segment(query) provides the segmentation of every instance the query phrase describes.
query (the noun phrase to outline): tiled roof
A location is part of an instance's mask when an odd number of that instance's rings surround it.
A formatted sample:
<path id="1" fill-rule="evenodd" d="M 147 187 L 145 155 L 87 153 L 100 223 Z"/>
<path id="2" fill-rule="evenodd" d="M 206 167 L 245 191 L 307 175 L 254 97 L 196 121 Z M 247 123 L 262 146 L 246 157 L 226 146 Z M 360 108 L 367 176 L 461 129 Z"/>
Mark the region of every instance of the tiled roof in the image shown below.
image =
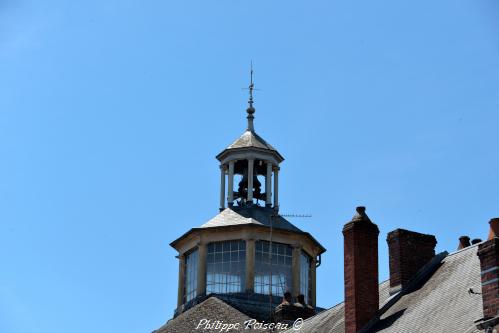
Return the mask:
<path id="1" fill-rule="evenodd" d="M 234 324 L 239 323 L 241 327 L 244 327 L 244 322 L 250 319 L 249 317 L 216 297 L 209 297 L 208 299 L 168 321 L 167 323 L 157 330 L 153 331 L 153 333 L 180 333 L 203 332 L 221 332 L 221 328 L 215 329 L 201 329 L 204 327 L 196 328 L 203 319 L 211 320 L 212 323 L 218 320 L 227 324 Z M 255 332 L 251 329 L 246 330 L 241 329 L 238 331 L 251 332 Z"/>
<path id="2" fill-rule="evenodd" d="M 480 271 L 480 264 L 477 255 L 477 244 L 451 254 L 433 264 L 433 270 L 427 270 L 427 275 L 420 275 L 420 283 L 412 284 L 412 288 L 405 289 L 399 294 L 389 297 L 389 281 L 384 281 L 379 285 L 380 295 L 380 316 L 366 332 L 399 333 L 415 333 L 448 332 L 470 333 L 481 332 L 476 329 L 474 321 L 483 317 L 481 295 L 467 292 L 471 288 L 477 292 L 481 292 Z M 201 319 L 223 320 L 227 322 L 245 322 L 249 317 L 216 297 L 211 297 L 176 317 L 155 332 L 160 333 L 173 333 L 196 332 L 195 327 Z M 344 302 L 321 312 L 305 321 L 299 330 L 290 329 L 282 333 L 344 333 Z"/>
<path id="3" fill-rule="evenodd" d="M 247 130 L 236 140 L 230 145 L 225 149 L 231 149 L 251 147 L 276 151 L 276 149 L 268 143 L 266 141 L 253 131 Z"/>
<path id="4" fill-rule="evenodd" d="M 467 291 L 471 288 L 476 291 L 481 291 L 480 264 L 477 254 L 477 246 L 475 245 L 454 253 L 444 258 L 442 264 L 426 283 L 416 289 L 405 294 L 381 316 L 381 321 L 370 331 L 387 333 L 392 332 L 476 332 L 474 321 L 483 317 L 481 295 L 471 294 Z"/>
<path id="5" fill-rule="evenodd" d="M 301 232 L 301 230 L 281 216 L 275 216 L 275 211 L 271 208 L 255 206 L 249 207 L 239 207 L 235 206 L 235 207 L 225 209 L 213 218 L 201 226 L 201 228 L 205 228 L 227 226 L 250 224 L 264 226 L 270 226 L 271 221 L 273 228 L 279 229 L 283 229 L 297 232 Z"/>
<path id="6" fill-rule="evenodd" d="M 269 227 L 272 223 L 272 228 L 299 233 L 304 235 L 310 239 L 321 249 L 321 253 L 325 252 L 326 250 L 312 235 L 299 229 L 283 217 L 275 214 L 275 210 L 272 208 L 254 205 L 252 206 L 238 206 L 230 207 L 225 209 L 210 220 L 199 227 L 190 229 L 190 230 L 169 244 L 175 248 L 176 244 L 193 232 L 205 229 L 212 228 L 236 227 L 240 226 Z"/>
<path id="7" fill-rule="evenodd" d="M 304 321 L 303 326 L 298 331 L 291 329 L 284 332 L 286 333 L 298 332 L 315 333 L 344 333 L 344 303 L 341 303 L 312 317 Z M 389 297 L 389 280 L 383 282 L 379 285 L 380 305 L 384 305 Z"/>
<path id="8" fill-rule="evenodd" d="M 227 147 L 223 151 L 217 155 L 217 159 L 221 160 L 222 156 L 226 153 L 235 150 L 235 151 L 242 150 L 247 148 L 270 152 L 278 158 L 279 162 L 282 162 L 284 159 L 282 155 L 271 145 L 268 143 L 254 131 L 246 130 L 240 137 Z"/>
<path id="9" fill-rule="evenodd" d="M 419 285 L 402 292 L 398 299 L 391 305 L 383 306 L 388 300 L 388 280 L 380 285 L 380 307 L 382 311 L 380 318 L 367 332 L 399 333 L 404 332 L 416 333 L 441 332 L 453 332 L 468 333 L 477 332 L 474 321 L 483 317 L 481 295 L 471 294 L 467 291 L 471 288 L 476 291 L 481 291 L 480 270 L 480 264 L 477 254 L 477 244 L 451 254 L 444 258 L 435 272 Z M 344 333 L 344 303 L 341 303 L 305 321 L 303 326 L 298 332 L 315 333 Z M 285 333 L 297 332 L 298 331 L 289 330 Z"/>

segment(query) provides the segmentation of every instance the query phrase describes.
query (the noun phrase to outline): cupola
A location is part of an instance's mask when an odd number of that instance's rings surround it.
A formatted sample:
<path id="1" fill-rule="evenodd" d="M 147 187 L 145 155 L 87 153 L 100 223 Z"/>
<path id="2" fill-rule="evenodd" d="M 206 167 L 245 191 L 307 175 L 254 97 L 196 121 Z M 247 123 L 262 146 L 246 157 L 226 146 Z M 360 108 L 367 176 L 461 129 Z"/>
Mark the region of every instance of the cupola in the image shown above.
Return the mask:
<path id="1" fill-rule="evenodd" d="M 220 205 L 220 210 L 224 210 L 226 200 L 228 206 L 231 207 L 235 205 L 242 206 L 264 203 L 266 207 L 274 207 L 277 211 L 279 206 L 278 197 L 278 183 L 279 165 L 284 159 L 278 151 L 255 132 L 254 125 L 254 117 L 255 109 L 253 105 L 253 79 L 249 86 L 250 97 L 249 98 L 247 111 L 247 129 L 241 136 L 215 157 L 220 161 L 221 178 Z M 227 194 L 227 198 L 225 198 L 226 178 L 228 179 Z M 234 185 L 234 181 L 237 176 L 240 180 Z M 272 192 L 272 178 L 274 187 Z"/>
<path id="2" fill-rule="evenodd" d="M 247 128 L 241 136 L 215 157 L 220 163 L 220 213 L 200 226 L 191 229 L 170 244 L 174 248 L 178 251 L 179 269 L 178 307 L 174 313 L 178 314 L 198 303 L 210 295 L 215 295 L 253 317 L 268 320 L 268 309 L 274 307 L 281 302 L 284 294 L 289 293 L 296 298 L 300 296 L 309 307 L 315 307 L 316 279 L 316 268 L 320 263 L 320 256 L 326 250 L 312 235 L 296 227 L 283 216 L 279 215 L 278 187 L 279 165 L 284 159 L 278 151 L 257 134 L 254 127 L 253 76 L 251 72 L 247 113 Z"/>

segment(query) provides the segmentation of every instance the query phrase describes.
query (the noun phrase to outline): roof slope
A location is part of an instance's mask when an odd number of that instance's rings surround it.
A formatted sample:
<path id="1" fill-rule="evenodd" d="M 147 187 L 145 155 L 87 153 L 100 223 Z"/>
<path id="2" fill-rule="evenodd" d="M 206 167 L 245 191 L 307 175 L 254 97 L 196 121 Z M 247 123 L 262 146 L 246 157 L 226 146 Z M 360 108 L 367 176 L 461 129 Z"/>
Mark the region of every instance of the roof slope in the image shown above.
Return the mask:
<path id="1" fill-rule="evenodd" d="M 312 317 L 304 321 L 302 326 L 299 331 L 291 329 L 285 331 L 285 333 L 299 332 L 314 333 L 329 333 L 344 332 L 344 303 L 341 303 Z M 381 306 L 385 304 L 389 297 L 389 280 L 383 282 L 379 285 L 380 305 Z"/>
<path id="2" fill-rule="evenodd" d="M 418 289 L 403 296 L 381 316 L 381 320 L 371 332 L 457 332 L 476 332 L 474 321 L 483 317 L 481 295 L 469 294 L 468 290 L 472 288 L 476 291 L 481 290 L 480 263 L 477 254 L 477 244 L 451 254 L 444 259 L 443 263 L 428 281 Z"/>
<path id="3" fill-rule="evenodd" d="M 368 332 L 398 333 L 403 332 L 417 333 L 440 332 L 456 332 L 465 333 L 477 332 L 474 321 L 483 317 L 481 295 L 469 294 L 468 290 L 472 288 L 476 291 L 481 291 L 480 264 L 477 254 L 477 244 L 448 255 L 442 260 L 441 265 L 425 283 L 409 291 L 403 291 L 403 295 L 381 315 L 380 319 Z M 344 302 L 333 307 L 305 321 L 299 332 L 316 333 L 344 333 Z M 380 284 L 380 306 L 388 301 L 388 280 Z M 289 329 L 288 333 L 297 332 Z"/>
<path id="4" fill-rule="evenodd" d="M 273 229 L 279 229 L 304 235 L 314 242 L 321 250 L 321 254 L 327 250 L 309 233 L 303 231 L 281 216 L 276 214 L 275 209 L 268 207 L 263 207 L 256 205 L 251 206 L 237 206 L 225 208 L 225 209 L 210 220 L 199 227 L 193 228 L 188 231 L 171 243 L 169 245 L 175 248 L 177 243 L 193 232 L 209 228 L 218 228 L 243 226 L 262 227 L 270 227 L 272 222 Z"/>
<path id="5" fill-rule="evenodd" d="M 236 140 L 230 145 L 225 149 L 229 149 L 244 148 L 251 147 L 269 150 L 276 151 L 276 149 L 268 143 L 266 141 L 253 131 L 247 130 Z"/>
<path id="6" fill-rule="evenodd" d="M 231 207 L 225 209 L 210 220 L 201 226 L 201 228 L 205 228 L 227 226 L 247 224 L 253 224 L 263 226 L 270 226 L 271 219 L 273 219 L 272 224 L 273 228 L 298 232 L 302 232 L 301 230 L 281 216 L 275 216 L 275 211 L 271 208 L 255 206 L 249 207 L 239 207 Z"/>
<path id="7" fill-rule="evenodd" d="M 209 297 L 208 299 L 170 320 L 167 323 L 157 330 L 153 331 L 153 333 L 179 333 L 202 332 L 221 332 L 221 328 L 215 329 L 203 329 L 203 326 L 196 330 L 196 328 L 203 319 L 211 320 L 212 323 L 218 320 L 226 324 L 232 324 L 239 323 L 244 328 L 244 322 L 250 318 L 236 309 L 216 297 Z M 255 330 L 249 329 L 240 329 L 239 331 L 252 332 Z"/>

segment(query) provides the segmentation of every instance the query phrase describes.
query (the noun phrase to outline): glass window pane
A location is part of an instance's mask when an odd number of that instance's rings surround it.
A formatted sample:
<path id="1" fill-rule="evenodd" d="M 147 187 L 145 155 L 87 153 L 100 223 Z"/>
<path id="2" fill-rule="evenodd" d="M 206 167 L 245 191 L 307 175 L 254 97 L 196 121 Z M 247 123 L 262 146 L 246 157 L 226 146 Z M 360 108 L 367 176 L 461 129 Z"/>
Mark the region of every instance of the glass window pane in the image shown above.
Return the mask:
<path id="1" fill-rule="evenodd" d="M 310 298 L 311 289 L 310 291 L 311 286 L 310 279 L 311 275 L 310 270 L 311 272 L 311 258 L 303 251 L 302 250 L 300 257 L 300 293 L 303 294 L 306 302 L 309 303 L 310 301 L 309 296 Z"/>
<path id="2" fill-rule="evenodd" d="M 292 260 L 291 255 L 292 251 L 290 245 L 272 242 L 272 252 L 271 259 L 272 265 L 269 264 L 270 260 L 269 255 L 270 243 L 266 241 L 257 241 L 255 248 L 255 280 L 254 289 L 256 293 L 269 294 L 271 291 L 273 295 L 281 296 L 290 289 L 292 284 L 291 281 L 292 276 L 291 269 L 291 264 Z M 270 277 L 272 271 L 272 279 Z"/>
<path id="3" fill-rule="evenodd" d="M 216 252 L 213 258 L 213 265 L 209 267 L 207 265 L 207 276 L 214 276 L 210 280 L 212 283 L 211 292 L 218 293 L 224 293 L 239 292 L 243 291 L 245 280 L 245 269 L 246 261 L 245 242 L 241 240 L 234 240 L 230 241 L 224 241 L 211 243 Z"/>
<path id="4" fill-rule="evenodd" d="M 184 303 L 189 301 L 196 297 L 197 293 L 197 278 L 198 256 L 198 250 L 196 249 L 186 255 L 185 260 L 185 265 L 184 288 Z"/>

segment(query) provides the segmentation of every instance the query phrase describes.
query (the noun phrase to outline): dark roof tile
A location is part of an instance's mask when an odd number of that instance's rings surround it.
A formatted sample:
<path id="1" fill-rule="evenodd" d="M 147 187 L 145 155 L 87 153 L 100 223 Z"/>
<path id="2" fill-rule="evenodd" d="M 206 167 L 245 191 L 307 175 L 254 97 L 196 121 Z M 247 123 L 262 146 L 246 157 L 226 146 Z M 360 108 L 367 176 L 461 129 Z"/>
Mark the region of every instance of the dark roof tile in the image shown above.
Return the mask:
<path id="1" fill-rule="evenodd" d="M 225 209 L 213 218 L 201 226 L 201 228 L 205 228 L 237 225 L 252 224 L 263 226 L 270 226 L 271 221 L 273 228 L 279 229 L 283 229 L 298 232 L 303 232 L 287 220 L 280 216 L 275 216 L 275 211 L 271 208 L 255 206 L 249 207 L 240 207 L 236 206 L 234 207 Z"/>
<path id="2" fill-rule="evenodd" d="M 195 329 L 203 319 L 211 320 L 212 323 L 218 320 L 226 324 L 234 324 L 239 323 L 240 327 L 244 328 L 244 322 L 250 319 L 250 318 L 236 309 L 216 297 L 209 297 L 208 299 L 170 320 L 164 325 L 152 333 L 178 333 L 211 332 L 221 332 L 221 328 L 215 329 Z M 255 330 L 247 329 L 249 330 L 241 329 L 239 331 L 252 332 Z"/>
<path id="3" fill-rule="evenodd" d="M 477 254 L 477 245 L 465 248 L 449 255 L 442 260 L 441 264 L 431 276 L 421 285 L 408 291 L 403 292 L 398 300 L 386 310 L 368 332 L 396 333 L 405 332 L 417 333 L 438 332 L 479 332 L 473 322 L 483 317 L 481 296 L 468 293 L 468 289 L 481 290 L 480 271 L 480 264 Z M 344 303 L 341 303 L 305 321 L 303 326 L 299 332 L 314 333 L 344 333 Z M 388 294 L 389 280 L 380 284 L 380 308 L 390 300 Z M 289 329 L 286 333 L 298 332 Z"/>

